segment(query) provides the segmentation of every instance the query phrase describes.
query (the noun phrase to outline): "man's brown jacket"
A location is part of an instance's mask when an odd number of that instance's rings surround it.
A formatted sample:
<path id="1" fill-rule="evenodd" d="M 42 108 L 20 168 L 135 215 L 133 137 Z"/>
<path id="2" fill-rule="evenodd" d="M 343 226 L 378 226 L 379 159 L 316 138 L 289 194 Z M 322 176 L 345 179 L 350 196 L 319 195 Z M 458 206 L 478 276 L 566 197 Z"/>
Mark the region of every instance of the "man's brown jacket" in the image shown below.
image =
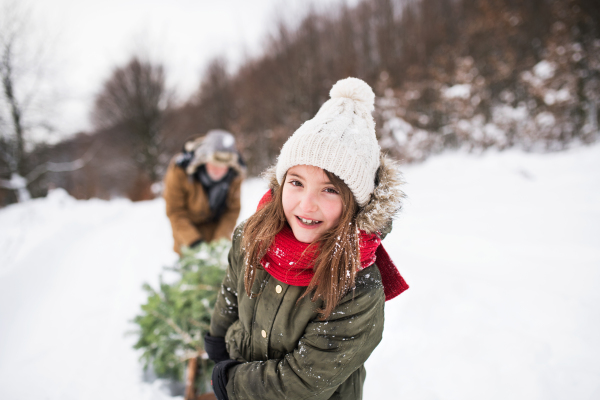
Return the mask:
<path id="1" fill-rule="evenodd" d="M 213 214 L 210 209 L 208 198 L 201 184 L 172 161 L 169 166 L 165 178 L 164 196 L 166 203 L 166 211 L 172 227 L 174 242 L 174 250 L 180 254 L 180 250 L 183 245 L 187 246 L 199 240 L 208 242 L 224 238 L 230 239 L 240 212 L 240 194 L 243 177 L 239 173 L 231 183 L 227 197 L 225 211 L 217 221 L 213 221 Z"/>

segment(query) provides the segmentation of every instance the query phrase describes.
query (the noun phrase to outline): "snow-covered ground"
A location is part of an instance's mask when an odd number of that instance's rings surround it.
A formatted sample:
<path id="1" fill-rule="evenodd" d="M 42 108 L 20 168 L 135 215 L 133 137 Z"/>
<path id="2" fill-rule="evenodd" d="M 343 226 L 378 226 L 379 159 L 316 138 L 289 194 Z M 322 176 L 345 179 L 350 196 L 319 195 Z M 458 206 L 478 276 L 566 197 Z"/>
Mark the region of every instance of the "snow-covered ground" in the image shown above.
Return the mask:
<path id="1" fill-rule="evenodd" d="M 454 400 L 483 399 L 600 399 L 600 237 L 600 145 L 553 154 L 525 154 L 518 151 L 472 155 L 448 153 L 404 169 L 408 199 L 403 212 L 384 243 L 412 288 L 386 305 L 386 324 L 383 341 L 368 361 L 365 399 Z M 132 348 L 135 337 L 126 333 L 135 328 L 130 322 L 144 300 L 142 282 L 156 283 L 163 266 L 172 264 L 176 258 L 162 199 L 135 204 L 124 200 L 102 201 L 77 201 L 57 189 L 48 198 L 0 209 L 0 398 L 8 400 L 34 399 L 103 399 L 153 400 L 168 399 L 159 381 L 144 383 L 137 353 Z M 240 218 L 249 216 L 267 185 L 256 179 L 247 181 L 243 188 L 244 207 Z"/>

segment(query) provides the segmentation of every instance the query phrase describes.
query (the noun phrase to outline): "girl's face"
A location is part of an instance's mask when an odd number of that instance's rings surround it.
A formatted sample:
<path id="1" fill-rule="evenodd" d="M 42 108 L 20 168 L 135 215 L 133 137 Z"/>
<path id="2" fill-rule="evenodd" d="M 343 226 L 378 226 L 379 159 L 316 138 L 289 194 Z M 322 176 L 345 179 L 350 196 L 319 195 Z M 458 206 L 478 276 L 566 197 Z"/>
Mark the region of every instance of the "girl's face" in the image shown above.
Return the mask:
<path id="1" fill-rule="evenodd" d="M 338 191 L 321 168 L 313 166 L 297 165 L 288 170 L 283 184 L 282 201 L 285 216 L 297 240 L 306 243 L 311 243 L 317 240 L 327 231 L 338 224 L 342 214 L 343 206 L 342 199 Z"/>

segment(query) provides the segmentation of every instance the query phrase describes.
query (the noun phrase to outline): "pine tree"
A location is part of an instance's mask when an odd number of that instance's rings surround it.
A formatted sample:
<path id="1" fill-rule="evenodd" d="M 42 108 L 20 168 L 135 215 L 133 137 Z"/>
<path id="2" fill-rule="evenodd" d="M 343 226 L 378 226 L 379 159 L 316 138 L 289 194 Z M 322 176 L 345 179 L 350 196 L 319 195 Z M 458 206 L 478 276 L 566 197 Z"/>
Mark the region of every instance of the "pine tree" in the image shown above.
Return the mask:
<path id="1" fill-rule="evenodd" d="M 209 243 L 204 243 L 192 249 L 183 249 L 182 256 L 175 266 L 165 269 L 176 272 L 178 279 L 173 283 L 165 283 L 161 274 L 158 291 L 146 283 L 143 287 L 148 294 L 147 303 L 141 306 L 142 313 L 134 318 L 134 322 L 139 325 L 139 339 L 133 348 L 144 350 L 141 357 L 146 367 L 151 366 L 159 377 L 183 380 L 186 368 L 185 361 L 199 359 L 195 385 L 201 392 L 206 390 L 206 383 L 210 378 L 213 363 L 205 357 L 203 338 L 205 333 L 209 331 L 210 321 L 219 288 L 225 274 L 228 254 L 231 244 L 228 240 Z"/>

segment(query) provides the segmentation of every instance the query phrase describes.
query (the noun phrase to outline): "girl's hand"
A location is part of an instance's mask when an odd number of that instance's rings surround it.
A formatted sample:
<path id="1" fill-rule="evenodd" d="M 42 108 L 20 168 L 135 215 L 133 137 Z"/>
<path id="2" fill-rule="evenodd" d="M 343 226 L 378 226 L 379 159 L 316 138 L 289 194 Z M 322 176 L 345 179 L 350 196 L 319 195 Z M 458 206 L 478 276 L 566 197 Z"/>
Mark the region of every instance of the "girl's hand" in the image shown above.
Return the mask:
<path id="1" fill-rule="evenodd" d="M 230 359 L 219 362 L 216 364 L 213 370 L 211 384 L 212 384 L 215 395 L 218 400 L 229 400 L 226 389 L 228 380 L 228 369 L 236 365 L 240 364 L 240 362 Z"/>
<path id="2" fill-rule="evenodd" d="M 205 350 L 209 357 L 213 362 L 218 363 L 221 361 L 227 360 L 231 358 L 228 353 L 226 346 L 225 341 L 223 337 L 215 337 L 211 336 L 207 332 L 204 337 Z"/>

